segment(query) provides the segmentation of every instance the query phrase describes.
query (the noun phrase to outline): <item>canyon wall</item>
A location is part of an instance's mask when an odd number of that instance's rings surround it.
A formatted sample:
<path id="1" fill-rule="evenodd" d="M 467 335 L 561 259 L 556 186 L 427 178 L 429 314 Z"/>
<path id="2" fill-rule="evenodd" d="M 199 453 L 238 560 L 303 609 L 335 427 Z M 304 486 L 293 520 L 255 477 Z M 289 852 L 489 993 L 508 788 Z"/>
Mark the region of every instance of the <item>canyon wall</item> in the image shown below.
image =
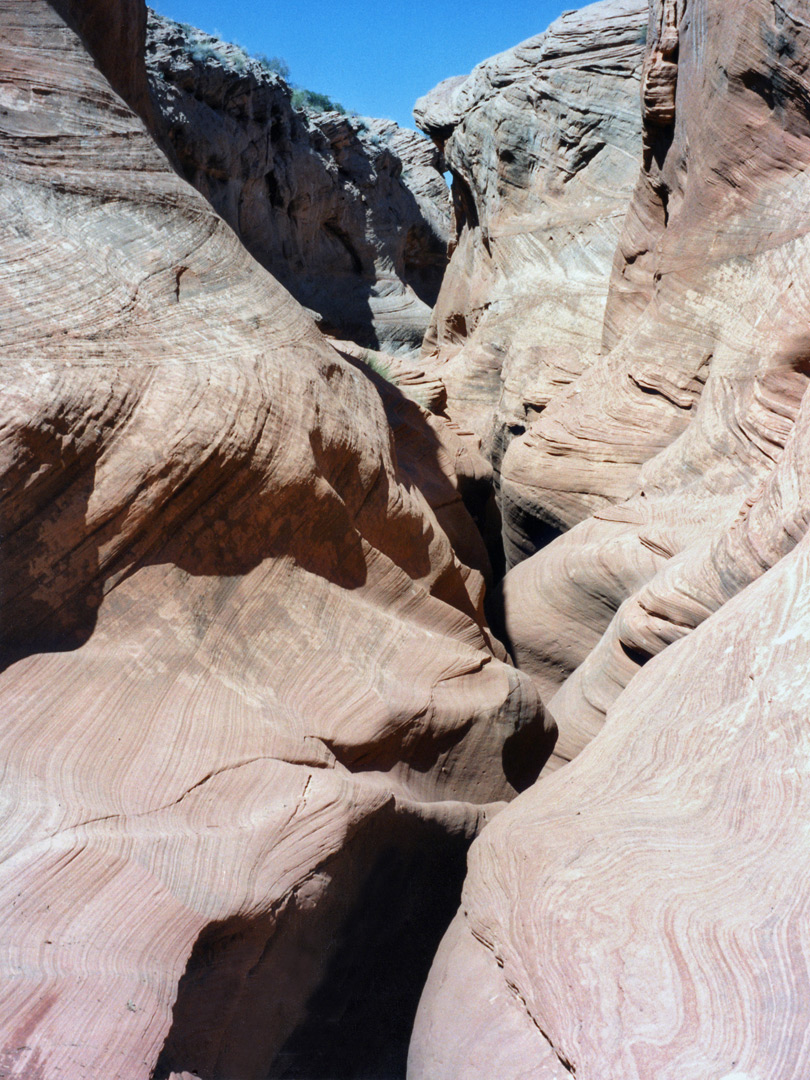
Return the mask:
<path id="1" fill-rule="evenodd" d="M 449 415 L 480 438 L 498 476 L 501 458 L 512 437 L 522 434 L 550 401 L 591 365 L 601 350 L 603 319 L 613 258 L 641 159 L 641 126 L 638 101 L 647 12 L 645 0 L 611 0 L 565 14 L 541 34 L 477 66 L 469 76 L 448 79 L 416 104 L 416 121 L 440 146 L 453 176 L 455 231 L 450 262 L 423 349 L 422 363 L 447 385 Z"/>
<path id="2" fill-rule="evenodd" d="M 804 1080 L 810 1055 L 804 814 L 810 789 L 805 666 L 810 658 L 810 439 L 807 240 L 810 199 L 810 34 L 802 3 L 603 0 L 430 93 L 416 111 L 437 146 L 383 121 L 294 110 L 286 82 L 238 48 L 153 15 L 137 0 L 0 0 L 0 397 L 0 800 L 0 1075 L 19 1080 L 380 1080 L 412 1080 Z M 468 507 L 491 528 L 485 499 L 497 489 L 509 573 L 484 599 L 489 559 Z M 421 356 L 413 360 L 444 265 L 443 152 L 452 171 L 456 236 Z"/>
<path id="3" fill-rule="evenodd" d="M 809 196 L 804 166 L 810 134 L 799 77 L 794 71 L 798 32 L 787 16 L 761 24 L 762 15 L 725 11 L 712 19 L 700 9 L 668 4 L 655 8 L 644 82 L 645 160 L 617 252 L 605 322 L 605 339 L 611 351 L 578 380 L 509 448 L 503 464 L 503 485 L 505 528 L 516 551 L 531 551 L 530 533 L 521 523 L 541 520 L 567 532 L 506 576 L 502 592 L 506 629 L 521 667 L 533 673 L 562 728 L 558 754 L 569 759 L 598 728 L 607 707 L 645 660 L 688 632 L 775 560 L 735 552 L 739 521 L 766 492 L 792 432 L 807 383 L 808 292 L 802 275 L 808 240 L 795 216 Z M 771 109 L 765 85 L 786 86 Z"/>
<path id="4" fill-rule="evenodd" d="M 415 353 L 421 345 L 445 269 L 450 220 L 450 202 L 440 154 L 429 140 L 390 121 L 294 108 L 287 81 L 237 47 L 151 12 L 146 45 L 147 69 L 155 114 L 153 129 L 183 176 L 198 188 L 241 238 L 250 252 L 306 307 L 315 312 L 324 332 L 387 352 Z"/>
<path id="5" fill-rule="evenodd" d="M 536 776 L 554 736 L 530 678 L 512 668 L 482 617 L 483 575 L 459 560 L 439 519 L 472 536 L 457 489 L 453 429 L 331 347 L 308 314 L 250 254 L 202 196 L 179 177 L 129 104 L 140 106 L 136 34 L 125 55 L 113 30 L 135 5 L 0 0 L 2 321 L 0 331 L 2 519 L 0 708 L 3 775 L 0 1070 L 8 1077 L 130 1080 L 184 1075 L 245 1080 L 334 1069 L 355 1076 L 401 1071 L 410 1020 L 435 943 L 457 902 L 466 846 L 484 821 Z M 114 91 L 105 72 L 124 72 Z"/>
<path id="6" fill-rule="evenodd" d="M 706 0 L 653 0 L 643 78 L 644 159 L 614 262 L 603 333 L 605 354 L 555 399 L 506 453 L 502 467 L 505 525 L 517 566 L 507 574 L 499 597 L 519 666 L 532 673 L 560 729 L 555 764 L 571 761 L 520 796 L 474 844 L 461 909 L 437 956 L 417 1020 L 409 1064 L 412 1080 L 491 1076 L 647 1080 L 801 1080 L 807 1071 L 809 928 L 803 852 L 808 776 L 805 668 L 810 647 L 808 603 L 810 411 L 807 402 L 808 273 L 804 208 L 808 193 L 807 13 L 800 3 L 711 4 Z M 565 533 L 532 555 L 544 529 Z"/>

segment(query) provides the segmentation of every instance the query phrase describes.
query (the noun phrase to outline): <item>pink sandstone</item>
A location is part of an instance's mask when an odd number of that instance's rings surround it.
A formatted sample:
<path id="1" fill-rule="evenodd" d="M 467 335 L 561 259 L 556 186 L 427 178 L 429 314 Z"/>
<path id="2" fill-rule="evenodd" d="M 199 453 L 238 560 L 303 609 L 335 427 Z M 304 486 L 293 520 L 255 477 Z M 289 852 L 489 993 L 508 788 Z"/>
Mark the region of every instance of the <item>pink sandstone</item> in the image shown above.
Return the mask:
<path id="1" fill-rule="evenodd" d="M 395 950 L 410 1000 L 438 913 L 419 899 L 441 896 L 447 909 L 469 839 L 541 766 L 550 732 L 531 681 L 510 666 L 482 616 L 483 575 L 459 561 L 433 509 L 463 514 L 448 455 L 436 438 L 435 460 L 398 450 L 373 381 L 332 349 L 297 303 L 250 255 L 199 194 L 177 177 L 124 97 L 140 105 L 136 64 L 118 55 L 117 26 L 143 26 L 135 6 L 59 4 L 84 33 L 97 61 L 45 0 L 2 0 L 0 4 L 2 273 L 2 620 L 5 669 L 0 677 L 3 779 L 0 1068 L 13 1077 L 130 1080 L 185 1075 L 266 1077 L 274 1061 L 307 1059 L 296 1032 L 306 1031 L 335 985 L 342 944 L 381 888 L 392 904 L 391 924 L 352 959 L 356 1023 L 365 1024 L 363 995 L 376 948 Z M 413 919 L 428 938 L 407 938 Z M 416 406 L 407 423 L 428 423 Z M 378 1039 L 368 1054 L 391 1053 Z"/>

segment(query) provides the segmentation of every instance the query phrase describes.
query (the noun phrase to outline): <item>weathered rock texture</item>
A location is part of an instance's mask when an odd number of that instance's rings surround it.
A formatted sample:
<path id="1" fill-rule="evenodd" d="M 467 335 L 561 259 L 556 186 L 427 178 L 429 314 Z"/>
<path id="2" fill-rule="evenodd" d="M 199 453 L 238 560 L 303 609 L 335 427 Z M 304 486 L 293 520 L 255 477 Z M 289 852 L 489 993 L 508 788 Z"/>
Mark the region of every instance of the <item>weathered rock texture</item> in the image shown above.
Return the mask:
<path id="1" fill-rule="evenodd" d="M 147 59 L 149 82 L 157 113 L 156 129 L 182 175 L 198 188 L 239 235 L 252 254 L 307 307 L 320 315 L 324 331 L 379 349 L 413 352 L 420 348 L 446 265 L 450 218 L 450 205 L 441 156 L 430 141 L 389 121 L 295 110 L 287 83 L 241 49 L 151 13 L 148 26 Z"/>
<path id="2" fill-rule="evenodd" d="M 601 350 L 602 324 L 613 257 L 641 159 L 639 83 L 648 6 L 641 0 L 607 0 L 576 12 L 567 12 L 545 32 L 477 66 L 468 77 L 447 80 L 416 104 L 415 119 L 442 149 L 453 175 L 456 234 L 453 253 L 424 347 L 423 360 L 447 385 L 449 415 L 478 434 L 497 469 L 505 447 L 548 405 L 549 401 L 591 364 Z"/>
<path id="3" fill-rule="evenodd" d="M 489 587 L 493 581 L 493 570 L 485 539 L 497 535 L 499 523 L 492 490 L 493 469 L 481 452 L 479 443 L 447 416 L 447 393 L 443 382 L 427 374 L 424 367 L 391 355 L 364 349 L 352 343 L 341 342 L 340 351 L 343 356 L 360 361 L 362 367 L 374 380 L 381 395 L 400 453 L 409 469 L 414 461 L 425 461 L 428 467 L 419 474 L 418 485 L 428 499 L 455 551 L 466 565 L 481 571 Z M 407 449 L 402 446 L 408 430 Z M 476 526 L 471 528 L 471 517 Z"/>
<path id="4" fill-rule="evenodd" d="M 493 1076 L 539 1080 L 614 1080 L 804 1080 L 808 1062 L 810 925 L 805 867 L 808 800 L 807 665 L 810 660 L 810 611 L 807 604 L 810 553 L 807 541 L 690 636 L 652 661 L 614 706 L 604 730 L 571 765 L 535 785 L 486 829 L 472 850 L 462 912 L 440 950 L 417 1018 L 409 1074 L 412 1080 L 488 1080 Z"/>
<path id="5" fill-rule="evenodd" d="M 558 755 L 568 759 L 598 730 L 607 707 L 645 660 L 687 632 L 771 563 L 763 557 L 744 570 L 726 550 L 735 521 L 768 482 L 789 437 L 806 387 L 810 302 L 803 268 L 809 246 L 799 210 L 810 198 L 806 167 L 810 130 L 797 66 L 802 34 L 786 13 L 769 25 L 757 8 L 713 18 L 669 4 L 655 8 L 645 82 L 645 162 L 617 255 L 604 333 L 615 347 L 554 402 L 521 439 L 513 440 L 503 464 L 503 491 L 529 522 L 576 527 L 507 575 L 503 588 L 505 623 L 521 666 L 533 672 L 562 729 Z M 532 528 L 514 527 L 514 550 L 532 550 Z M 768 107 L 769 86 L 776 86 L 780 102 Z M 677 66 L 669 60 L 679 42 Z M 522 521 L 511 513 L 506 526 Z"/>
<path id="6" fill-rule="evenodd" d="M 297 303 L 250 255 L 203 198 L 176 175 L 131 109 L 100 72 L 138 70 L 134 58 L 110 54 L 123 4 L 60 3 L 95 46 L 95 64 L 77 36 L 45 0 L 0 0 L 2 320 L 0 324 L 2 531 L 0 621 L 5 669 L 0 677 L 3 802 L 0 877 L 0 1072 L 28 1080 L 163 1080 L 171 1074 L 234 1080 L 315 1072 L 313 1024 L 342 1074 L 380 1075 L 401 1053 L 412 993 L 451 897 L 466 843 L 493 808 L 534 777 L 543 758 L 543 715 L 532 683 L 508 664 L 481 617 L 482 575 L 459 562 L 434 512 L 464 514 L 453 480 L 454 438 L 403 398 L 393 433 L 374 382 L 332 350 Z M 412 430 L 425 426 L 417 453 Z M 398 391 L 386 388 L 389 415 Z"/>
<path id="7" fill-rule="evenodd" d="M 502 472 L 525 477 L 525 507 L 560 527 L 581 523 L 506 575 L 503 598 L 516 653 L 544 688 L 561 729 L 559 755 L 572 763 L 540 781 L 488 828 L 474 848 L 461 912 L 440 951 L 420 1011 L 411 1057 L 412 1080 L 512 1076 L 639 1080 L 801 1080 L 807 1072 L 810 1021 L 808 889 L 803 869 L 810 768 L 807 751 L 810 537 L 810 409 L 806 392 L 810 304 L 806 216 L 810 193 L 806 10 L 801 3 L 714 6 L 706 0 L 654 0 L 644 83 L 645 162 L 617 255 L 604 329 L 611 352 L 550 405 L 525 439 L 512 442 Z M 462 997 L 459 982 L 473 968 L 479 973 L 475 994 Z"/>

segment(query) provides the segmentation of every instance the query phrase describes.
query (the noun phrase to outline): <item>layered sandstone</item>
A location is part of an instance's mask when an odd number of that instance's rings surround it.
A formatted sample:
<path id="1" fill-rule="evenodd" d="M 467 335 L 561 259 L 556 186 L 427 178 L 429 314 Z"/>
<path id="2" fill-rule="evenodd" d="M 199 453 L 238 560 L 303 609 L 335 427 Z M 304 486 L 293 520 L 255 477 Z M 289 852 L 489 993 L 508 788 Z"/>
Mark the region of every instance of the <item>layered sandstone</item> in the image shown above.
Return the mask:
<path id="1" fill-rule="evenodd" d="M 573 760 L 516 800 L 474 845 L 461 911 L 438 954 L 417 1020 L 409 1068 L 413 1080 L 490 1076 L 647 1080 L 801 1080 L 807 1072 L 810 1001 L 805 988 L 810 938 L 803 864 L 808 783 L 806 666 L 810 649 L 807 579 L 810 568 L 810 408 L 807 397 L 808 275 L 804 213 L 808 197 L 807 23 L 800 3 L 731 5 L 654 0 L 644 78 L 644 162 L 615 262 L 605 325 L 607 354 L 556 400 L 505 456 L 502 482 L 525 518 L 569 531 L 506 575 L 502 599 L 515 654 L 540 684 L 561 731 L 557 761 Z M 517 555 L 532 550 L 529 526 L 512 532 Z"/>
<path id="2" fill-rule="evenodd" d="M 416 352 L 421 345 L 445 269 L 451 205 L 439 153 L 429 140 L 390 121 L 294 109 L 286 81 L 238 47 L 152 13 L 148 23 L 147 67 L 156 116 L 154 128 L 183 176 L 196 186 L 241 238 L 251 253 L 304 305 L 317 314 L 326 333 L 391 352 Z"/>
<path id="3" fill-rule="evenodd" d="M 604 331 L 613 349 L 561 396 L 509 450 L 503 466 L 503 495 L 518 511 L 504 516 L 516 551 L 530 551 L 537 524 L 574 528 L 509 573 L 502 589 L 505 624 L 521 666 L 533 672 L 562 729 L 558 756 L 570 759 L 599 728 L 607 707 L 645 661 L 688 631 L 773 562 L 765 557 L 741 564 L 727 550 L 737 519 L 768 484 L 791 433 L 807 382 L 807 327 L 810 299 L 801 270 L 807 254 L 807 236 L 795 215 L 810 197 L 805 169 L 810 133 L 793 59 L 805 45 L 788 15 L 762 30 L 753 9 L 704 23 L 698 9 L 688 16 L 674 4 L 655 9 L 645 85 L 645 161 L 618 251 Z M 770 82 L 785 87 L 778 108 L 766 107 Z M 663 107 L 663 72 L 668 72 L 671 106 Z M 660 58 L 670 55 L 679 41 L 678 64 Z"/>
<path id="4" fill-rule="evenodd" d="M 180 1075 L 253 1078 L 323 1070 L 322 1052 L 342 1071 L 375 1075 L 397 1066 L 420 979 L 463 865 L 465 846 L 482 821 L 538 773 L 548 735 L 531 680 L 507 664 L 482 617 L 483 576 L 458 559 L 439 520 L 461 526 L 454 435 L 387 384 L 383 395 L 364 371 L 335 353 L 297 302 L 251 256 L 203 198 L 176 175 L 134 112 L 101 72 L 138 70 L 96 27 L 115 27 L 125 5 L 59 3 L 95 50 L 95 64 L 78 36 L 45 0 L 0 0 L 2 276 L 2 646 L 3 775 L 0 1068 L 10 1077 L 132 1080 Z"/>
<path id="5" fill-rule="evenodd" d="M 806 541 L 687 638 L 651 661 L 614 705 L 602 732 L 574 761 L 521 796 L 486 830 L 473 848 L 462 910 L 439 952 L 417 1018 L 409 1069 L 411 1080 L 487 1080 L 494 1076 L 548 1080 L 623 1078 L 630 1080 L 756 1079 L 803 1080 L 807 1070 L 810 1011 L 806 982 L 810 945 L 805 857 L 808 784 L 806 667 L 810 656 L 810 613 L 807 602 L 810 549 Z"/>
<path id="6" fill-rule="evenodd" d="M 440 145 L 452 174 L 456 232 L 452 255 L 423 351 L 423 363 L 447 385 L 449 415 L 479 436 L 497 472 L 505 447 L 543 411 L 551 400 L 591 364 L 601 351 L 602 326 L 613 257 L 640 163 L 639 79 L 648 6 L 641 0 L 606 0 L 579 11 L 566 13 L 545 32 L 477 66 L 468 77 L 448 79 L 416 104 L 416 122 Z"/>
<path id="7" fill-rule="evenodd" d="M 803 6 L 653 0 L 642 83 L 643 152 L 635 192 L 619 236 L 634 127 L 627 117 L 641 46 L 639 7 L 615 0 L 564 16 L 550 31 L 434 92 L 421 116 L 455 162 L 459 241 L 428 349 L 418 365 L 345 341 L 339 351 L 210 206 L 255 207 L 244 179 L 288 160 L 278 148 L 224 182 L 204 153 L 196 181 L 210 202 L 177 176 L 148 132 L 161 134 L 137 51 L 146 20 L 136 1 L 0 0 L 1 397 L 0 702 L 4 809 L 0 831 L 0 1074 L 28 1080 L 208 1080 L 400 1075 L 416 993 L 456 897 L 468 843 L 477 833 L 461 908 L 436 957 L 411 1040 L 411 1080 L 613 1080 L 805 1080 L 810 1022 L 804 820 L 809 787 L 806 668 L 810 653 L 810 427 L 805 209 L 810 141 L 805 63 L 810 47 Z M 186 56 L 173 77 L 165 54 L 164 93 L 185 110 L 193 74 L 209 130 L 252 162 L 242 136 L 285 91 L 274 78 Z M 482 615 L 487 558 L 461 497 L 482 497 L 491 475 L 464 430 L 475 429 L 500 465 L 507 546 L 514 563 L 492 605 L 520 669 L 511 667 Z M 369 152 L 353 119 L 293 117 L 348 172 Z M 555 717 L 560 727 L 553 774 L 533 783 L 548 751 Z M 619 240 L 607 291 L 611 231 Z"/>

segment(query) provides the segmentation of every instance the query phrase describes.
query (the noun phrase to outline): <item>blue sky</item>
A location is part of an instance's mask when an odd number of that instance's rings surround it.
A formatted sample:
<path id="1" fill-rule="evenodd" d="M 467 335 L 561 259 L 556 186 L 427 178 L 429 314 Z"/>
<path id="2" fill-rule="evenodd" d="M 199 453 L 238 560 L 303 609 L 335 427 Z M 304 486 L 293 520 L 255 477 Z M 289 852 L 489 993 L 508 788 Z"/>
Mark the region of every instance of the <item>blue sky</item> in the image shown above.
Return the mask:
<path id="1" fill-rule="evenodd" d="M 414 100 L 447 76 L 467 73 L 476 63 L 541 31 L 564 9 L 578 5 L 547 0 L 509 0 L 500 6 L 489 0 L 402 0 L 392 3 L 370 3 L 359 0 L 307 0 L 306 4 L 272 2 L 260 0 L 146 0 L 160 13 L 239 43 L 249 51 L 285 58 L 291 69 L 291 82 L 329 95 L 348 108 L 367 115 L 389 117 L 404 126 L 414 127 L 411 112 Z"/>

